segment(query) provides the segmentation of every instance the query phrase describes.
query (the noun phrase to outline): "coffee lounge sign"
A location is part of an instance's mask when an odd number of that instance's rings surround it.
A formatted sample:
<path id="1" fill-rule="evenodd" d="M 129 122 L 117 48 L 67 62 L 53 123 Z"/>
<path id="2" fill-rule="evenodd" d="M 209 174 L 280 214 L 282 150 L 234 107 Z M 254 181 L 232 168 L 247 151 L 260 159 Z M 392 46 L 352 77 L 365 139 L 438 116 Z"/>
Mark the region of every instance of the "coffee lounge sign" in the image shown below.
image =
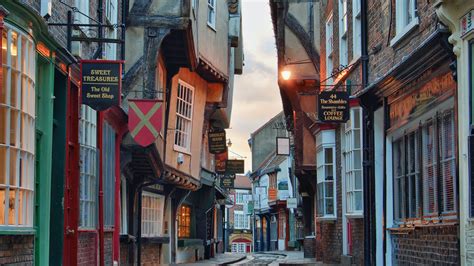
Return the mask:
<path id="1" fill-rule="evenodd" d="M 322 91 L 319 95 L 318 114 L 320 122 L 331 123 L 345 123 L 349 118 L 349 97 L 347 92 L 335 91 Z"/>
<path id="2" fill-rule="evenodd" d="M 96 60 L 83 60 L 81 63 L 81 81 L 82 103 L 85 104 L 98 111 L 105 110 L 113 106 L 120 105 L 121 83 L 122 61 Z"/>

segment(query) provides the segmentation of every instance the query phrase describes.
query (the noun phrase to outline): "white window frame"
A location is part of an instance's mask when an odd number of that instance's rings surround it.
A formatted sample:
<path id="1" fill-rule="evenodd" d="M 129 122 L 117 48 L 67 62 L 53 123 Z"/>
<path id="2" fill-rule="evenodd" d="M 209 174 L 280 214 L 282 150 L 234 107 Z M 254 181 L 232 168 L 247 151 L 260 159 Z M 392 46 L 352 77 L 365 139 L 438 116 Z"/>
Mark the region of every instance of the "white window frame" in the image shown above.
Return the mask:
<path id="1" fill-rule="evenodd" d="M 352 19 L 353 41 L 352 39 L 353 47 L 353 57 L 352 61 L 354 61 L 361 57 L 361 0 L 353 0 L 352 3 Z"/>
<path id="2" fill-rule="evenodd" d="M 80 208 L 79 227 L 82 229 L 95 229 L 97 225 L 98 187 L 98 172 L 97 133 L 97 114 L 95 110 L 86 105 L 82 105 L 81 108 L 80 127 L 79 131 L 80 157 Z"/>
<path id="3" fill-rule="evenodd" d="M 214 30 L 216 30 L 216 4 L 218 0 L 207 0 L 207 25 Z"/>
<path id="4" fill-rule="evenodd" d="M 142 237 L 159 237 L 163 235 L 163 222 L 164 214 L 163 212 L 164 208 L 165 196 L 159 194 L 153 193 L 146 191 L 142 191 L 142 212 L 141 231 Z"/>
<path id="5" fill-rule="evenodd" d="M 249 243 L 241 242 L 233 242 L 232 244 L 231 251 L 234 253 L 246 253 L 246 248 L 248 244 Z"/>
<path id="6" fill-rule="evenodd" d="M 105 15 L 108 25 L 116 25 L 118 22 L 118 0 L 105 0 Z M 105 58 L 109 60 L 115 60 L 117 57 L 117 44 L 111 43 L 105 43 L 104 50 Z M 119 28 L 114 27 L 110 28 L 108 26 L 105 30 L 107 38 L 113 39 L 117 39 L 117 29 Z"/>
<path id="7" fill-rule="evenodd" d="M 316 138 L 318 143 L 316 155 L 317 175 L 317 193 L 316 197 L 317 215 L 317 219 L 322 220 L 332 220 L 337 218 L 337 189 L 336 164 L 335 160 L 336 160 L 335 130 L 326 130 L 319 132 Z M 327 203 L 332 199 L 333 209 L 332 213 L 327 211 Z M 332 162 L 328 162 L 325 151 L 329 149 L 332 157 Z M 332 185 L 332 197 L 328 196 L 327 186 L 330 182 Z M 332 180 L 326 180 L 328 175 L 332 174 Z M 332 172 L 330 169 L 332 166 Z M 329 168 L 328 172 L 327 168 Z"/>
<path id="8" fill-rule="evenodd" d="M 326 84 L 332 84 L 333 82 L 332 74 L 333 68 L 333 14 L 331 13 L 326 21 L 325 27 L 326 39 L 325 54 L 326 52 Z"/>
<path id="9" fill-rule="evenodd" d="M 245 203 L 244 199 L 244 195 L 250 194 L 247 192 L 249 191 L 243 190 L 235 190 L 235 201 L 236 205 L 243 205 Z"/>
<path id="10" fill-rule="evenodd" d="M 362 150 L 363 136 L 362 122 L 363 116 L 361 107 L 353 107 L 350 111 L 350 119 L 343 127 L 342 145 L 343 161 L 343 171 L 344 175 L 343 179 L 343 184 L 345 199 L 345 214 L 352 216 L 363 216 L 363 167 L 362 169 L 363 154 Z M 360 209 L 356 209 L 356 193 L 360 193 L 361 197 Z M 355 188 L 357 172 L 360 176 L 360 188 Z M 358 148 L 355 144 L 358 139 Z M 358 162 L 356 162 L 357 156 L 359 156 Z"/>
<path id="11" fill-rule="evenodd" d="M 339 6 L 338 11 L 339 9 L 339 65 L 347 66 L 348 62 L 348 22 L 349 16 L 348 9 L 347 4 L 348 6 L 348 0 L 338 0 Z"/>
<path id="12" fill-rule="evenodd" d="M 391 46 L 393 46 L 400 42 L 406 35 L 410 32 L 419 24 L 419 20 L 416 9 L 416 0 L 396 0 L 396 35 L 391 41 Z"/>
<path id="13" fill-rule="evenodd" d="M 243 211 L 235 210 L 234 211 L 234 229 L 250 229 L 249 215 L 245 214 Z"/>
<path id="14" fill-rule="evenodd" d="M 178 81 L 176 104 L 176 123 L 175 132 L 174 149 L 177 151 L 189 154 L 191 148 L 192 128 L 192 124 L 194 101 L 194 87 L 181 80 Z"/>
<path id="15" fill-rule="evenodd" d="M 5 22 L 2 39 L 2 53 L 5 52 L 2 64 L 3 70 L 3 97 L 0 93 L 0 131 L 0 151 L 0 185 L 1 193 L 0 204 L 8 203 L 8 207 L 2 206 L 3 213 L 0 213 L 0 228 L 8 230 L 18 228 L 32 228 L 33 224 L 35 188 L 35 146 L 36 140 L 35 129 L 36 105 L 35 85 L 36 57 L 35 44 L 29 35 Z"/>

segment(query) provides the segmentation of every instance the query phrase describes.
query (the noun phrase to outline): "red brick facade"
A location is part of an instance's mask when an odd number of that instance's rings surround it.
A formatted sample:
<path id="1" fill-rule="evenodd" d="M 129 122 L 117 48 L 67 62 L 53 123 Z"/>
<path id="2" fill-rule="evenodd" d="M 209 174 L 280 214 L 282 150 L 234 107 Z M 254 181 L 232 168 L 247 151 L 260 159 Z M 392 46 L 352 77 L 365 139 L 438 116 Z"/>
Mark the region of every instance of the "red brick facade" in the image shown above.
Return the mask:
<path id="1" fill-rule="evenodd" d="M 28 265 L 34 265 L 34 235 L 14 236 L 8 235 L 0 237 L 0 264 L 3 265 L 9 264 Z"/>

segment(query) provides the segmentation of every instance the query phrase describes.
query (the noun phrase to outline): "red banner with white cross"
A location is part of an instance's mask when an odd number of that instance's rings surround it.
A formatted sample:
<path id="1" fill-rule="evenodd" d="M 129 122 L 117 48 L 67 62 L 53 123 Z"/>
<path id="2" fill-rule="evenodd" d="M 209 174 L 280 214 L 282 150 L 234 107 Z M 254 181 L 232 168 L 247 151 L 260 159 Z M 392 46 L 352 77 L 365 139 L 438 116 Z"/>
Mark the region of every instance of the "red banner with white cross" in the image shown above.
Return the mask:
<path id="1" fill-rule="evenodd" d="M 129 114 L 128 127 L 131 135 L 137 144 L 145 147 L 153 143 L 158 137 L 163 125 L 164 112 L 163 107 L 164 105 L 162 100 L 150 99 L 129 99 Z"/>

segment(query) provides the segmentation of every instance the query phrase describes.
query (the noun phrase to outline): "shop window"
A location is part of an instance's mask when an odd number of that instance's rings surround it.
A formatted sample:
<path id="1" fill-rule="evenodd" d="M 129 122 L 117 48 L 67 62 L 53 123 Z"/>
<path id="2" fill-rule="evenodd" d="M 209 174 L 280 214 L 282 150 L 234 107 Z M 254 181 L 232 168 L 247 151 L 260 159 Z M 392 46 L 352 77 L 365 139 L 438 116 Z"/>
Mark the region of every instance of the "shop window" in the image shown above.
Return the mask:
<path id="1" fill-rule="evenodd" d="M 350 110 L 350 120 L 344 125 L 344 136 L 342 140 L 343 153 L 345 186 L 346 214 L 362 214 L 363 208 L 363 184 L 362 161 L 362 130 L 361 126 L 362 116 L 362 110 L 359 106 Z"/>
<path id="2" fill-rule="evenodd" d="M 84 229 L 95 229 L 97 224 L 97 212 L 98 190 L 98 181 L 97 183 L 98 169 L 97 142 L 97 113 L 90 107 L 83 105 L 81 107 L 81 115 L 79 125 L 80 161 L 80 211 L 79 226 Z"/>
<path id="3" fill-rule="evenodd" d="M 347 35 L 348 27 L 348 19 L 347 0 L 339 0 L 339 55 L 339 65 L 347 66 L 348 62 L 348 39 Z"/>
<path id="4" fill-rule="evenodd" d="M 394 150 L 394 172 L 395 182 L 394 186 L 395 196 L 395 217 L 400 220 L 410 218 L 415 218 L 420 217 L 421 199 L 421 173 L 419 165 L 420 135 L 419 129 L 412 132 L 395 141 L 393 146 Z"/>
<path id="5" fill-rule="evenodd" d="M 420 128 L 405 134 L 392 142 L 393 156 L 394 196 L 394 214 L 396 220 L 403 222 L 409 219 L 441 219 L 449 219 L 456 218 L 457 203 L 456 184 L 456 159 L 455 155 L 456 143 L 454 116 L 453 110 L 448 110 L 440 113 L 420 124 Z"/>
<path id="6" fill-rule="evenodd" d="M 15 227 L 33 227 L 35 166 L 35 68 L 36 64 L 34 43 L 27 35 L 13 27 L 6 24 L 2 34 L 2 65 L 3 71 L 2 88 L 0 92 L 0 225 Z"/>
<path id="7" fill-rule="evenodd" d="M 175 135 L 175 140 L 174 144 L 175 150 L 184 152 L 188 153 L 190 150 L 191 137 L 192 125 L 193 101 L 193 97 L 194 89 L 189 85 L 179 80 L 177 91 L 176 120 Z"/>
<path id="8" fill-rule="evenodd" d="M 103 173 L 103 178 L 104 200 L 104 221 L 104 225 L 109 228 L 113 228 L 115 223 L 114 224 L 115 202 L 115 160 L 115 131 L 107 122 L 103 122 L 103 149 L 102 153 L 103 165 L 102 169 Z"/>
<path id="9" fill-rule="evenodd" d="M 178 237 L 181 238 L 187 238 L 191 237 L 191 207 L 187 205 L 182 205 L 178 210 L 178 215 L 177 213 L 178 221 Z"/>
<path id="10" fill-rule="evenodd" d="M 165 197 L 154 193 L 144 191 L 142 194 L 142 220 L 141 227 L 142 237 L 157 237 L 162 235 L 163 219 L 163 213 Z"/>
<path id="11" fill-rule="evenodd" d="M 207 23 L 211 28 L 215 30 L 216 28 L 216 1 L 218 0 L 207 0 L 208 2 L 208 14 Z"/>
<path id="12" fill-rule="evenodd" d="M 335 155 L 335 141 L 334 130 L 320 132 L 317 137 L 320 141 L 317 150 L 317 198 L 316 196 L 317 204 L 317 216 L 321 218 L 336 218 L 336 204 L 335 189 L 336 185 L 334 161 Z"/>
<path id="13" fill-rule="evenodd" d="M 249 229 L 249 216 L 242 211 L 234 211 L 234 228 L 237 229 Z"/>
<path id="14" fill-rule="evenodd" d="M 328 84 L 332 84 L 333 82 L 332 76 L 333 66 L 333 18 L 332 14 L 330 14 L 327 19 L 325 27 L 326 39 L 326 44 L 325 48 L 326 56 L 326 83 Z"/>

